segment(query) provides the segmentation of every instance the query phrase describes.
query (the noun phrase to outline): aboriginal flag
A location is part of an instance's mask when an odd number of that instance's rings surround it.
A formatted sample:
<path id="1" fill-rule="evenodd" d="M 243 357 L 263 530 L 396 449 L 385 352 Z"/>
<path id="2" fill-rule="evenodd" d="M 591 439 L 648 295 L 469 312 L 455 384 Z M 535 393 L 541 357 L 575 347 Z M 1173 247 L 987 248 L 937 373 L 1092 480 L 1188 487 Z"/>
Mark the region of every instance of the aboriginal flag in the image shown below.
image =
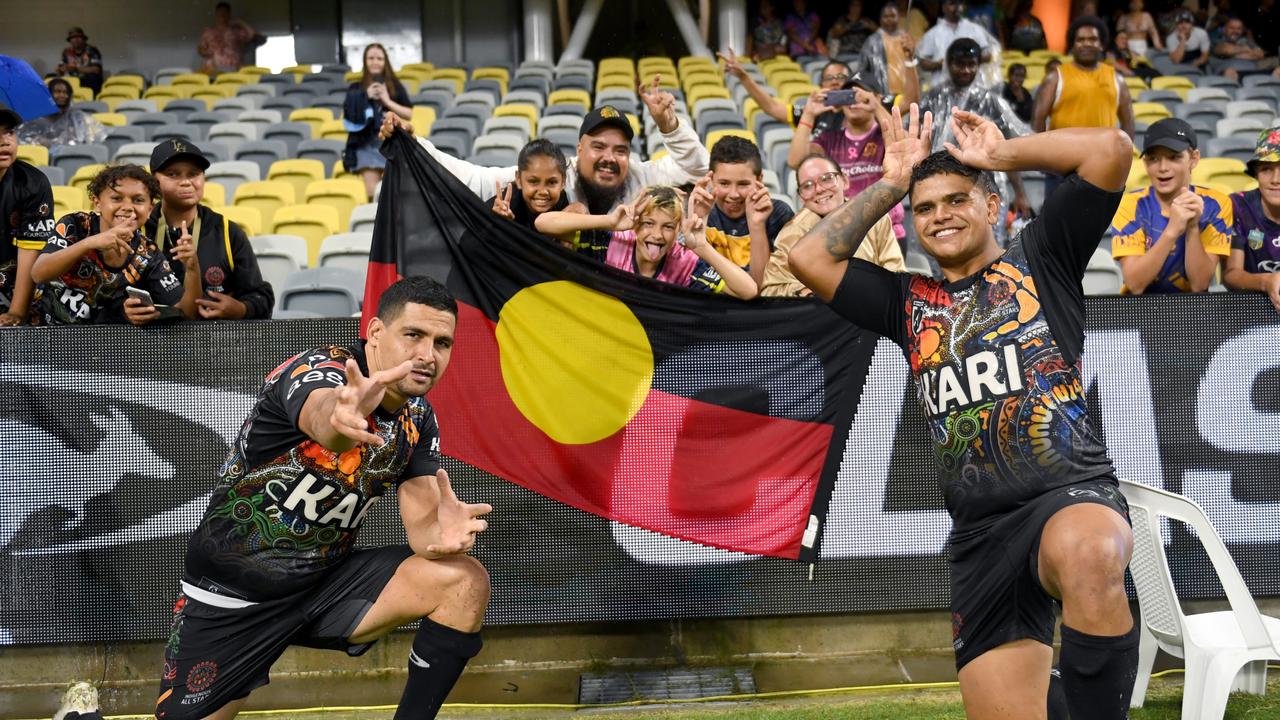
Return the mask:
<path id="1" fill-rule="evenodd" d="M 494 213 L 402 131 L 382 146 L 388 157 L 370 257 L 362 329 L 373 314 L 381 291 L 404 275 L 428 275 L 445 283 L 459 301 L 459 323 L 449 369 L 429 397 L 440 418 L 445 454 L 553 499 L 610 519 L 705 545 L 752 554 L 811 560 L 874 342 L 814 300 L 740 300 L 688 290 L 613 269 L 576 254 Z"/>

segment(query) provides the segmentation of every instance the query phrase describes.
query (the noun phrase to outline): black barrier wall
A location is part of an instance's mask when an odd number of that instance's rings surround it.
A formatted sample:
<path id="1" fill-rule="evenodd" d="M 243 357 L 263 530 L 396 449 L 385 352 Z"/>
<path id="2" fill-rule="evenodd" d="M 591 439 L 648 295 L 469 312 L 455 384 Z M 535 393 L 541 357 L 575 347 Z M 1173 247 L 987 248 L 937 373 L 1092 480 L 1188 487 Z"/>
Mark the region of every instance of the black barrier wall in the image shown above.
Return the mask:
<path id="1" fill-rule="evenodd" d="M 155 639 L 165 637 L 188 534 L 202 515 L 219 466 L 265 375 L 283 360 L 312 346 L 353 341 L 357 322 L 346 320 L 186 324 L 165 328 L 102 327 L 0 331 L 0 493 L 0 644 Z M 836 430 L 850 436 L 811 581 L 808 565 L 717 550 L 614 524 L 454 462 L 448 465 L 460 496 L 496 506 L 475 551 L 494 579 L 490 624 L 898 610 L 946 607 L 949 590 L 944 545 L 949 526 L 933 474 L 933 457 L 900 351 L 883 340 L 873 355 L 853 426 Z M 1092 406 L 1120 475 L 1190 495 L 1208 511 L 1255 595 L 1280 595 L 1280 316 L 1260 295 L 1089 298 L 1085 370 Z M 1170 550 L 1176 583 L 1184 597 L 1210 598 L 1222 592 L 1197 542 L 1181 527 L 1174 528 Z M 360 535 L 365 545 L 404 541 L 393 497 L 374 508 Z M 449 451 L 448 417 L 442 417 L 444 450 Z"/>

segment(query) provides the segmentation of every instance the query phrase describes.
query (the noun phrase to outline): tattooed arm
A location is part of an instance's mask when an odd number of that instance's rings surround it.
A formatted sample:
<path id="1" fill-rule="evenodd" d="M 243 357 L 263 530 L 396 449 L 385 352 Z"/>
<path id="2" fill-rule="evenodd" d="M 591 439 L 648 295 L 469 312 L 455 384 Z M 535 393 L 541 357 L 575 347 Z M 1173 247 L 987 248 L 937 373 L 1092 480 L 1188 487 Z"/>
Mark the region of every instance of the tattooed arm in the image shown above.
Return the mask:
<path id="1" fill-rule="evenodd" d="M 794 246 L 790 254 L 789 262 L 792 273 L 818 296 L 827 301 L 831 300 L 844 277 L 848 261 L 856 252 L 872 226 L 906 195 L 910 184 L 912 168 L 929 154 L 932 134 L 932 114 L 926 112 L 922 121 L 917 105 L 911 104 L 909 125 L 904 129 L 899 108 L 894 107 L 891 121 L 882 125 L 886 148 L 883 163 L 884 173 L 881 179 L 827 216 Z"/>

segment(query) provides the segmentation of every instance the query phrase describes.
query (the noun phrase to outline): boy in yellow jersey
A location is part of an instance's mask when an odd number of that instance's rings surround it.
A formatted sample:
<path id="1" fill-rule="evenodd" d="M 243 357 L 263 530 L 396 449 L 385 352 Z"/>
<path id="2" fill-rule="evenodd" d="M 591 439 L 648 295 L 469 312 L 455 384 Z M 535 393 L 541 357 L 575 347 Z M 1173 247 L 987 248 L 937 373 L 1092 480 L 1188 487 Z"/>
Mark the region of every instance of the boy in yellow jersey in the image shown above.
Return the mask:
<path id="1" fill-rule="evenodd" d="M 1126 193 L 1117 210 L 1111 228 L 1113 257 L 1119 260 L 1124 280 L 1122 294 L 1200 292 L 1208 288 L 1222 259 L 1231 253 L 1233 209 L 1228 196 L 1218 191 L 1189 184 L 1191 172 L 1200 159 L 1195 132 L 1183 119 L 1166 118 L 1152 125 L 1145 134 L 1142 157 L 1152 181 L 1151 186 Z"/>

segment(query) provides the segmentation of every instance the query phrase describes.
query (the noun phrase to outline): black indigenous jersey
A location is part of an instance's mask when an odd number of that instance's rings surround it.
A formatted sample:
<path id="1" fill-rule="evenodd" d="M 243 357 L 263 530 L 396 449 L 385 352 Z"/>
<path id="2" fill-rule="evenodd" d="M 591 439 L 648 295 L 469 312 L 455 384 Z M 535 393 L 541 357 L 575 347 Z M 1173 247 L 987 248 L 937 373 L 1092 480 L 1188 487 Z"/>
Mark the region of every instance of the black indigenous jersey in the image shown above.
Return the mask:
<path id="1" fill-rule="evenodd" d="M 329 346 L 303 352 L 281 365 L 269 375 L 225 462 L 208 509 L 188 544 L 183 582 L 220 595 L 255 602 L 291 595 L 311 587 L 353 550 L 358 531 L 371 507 L 385 492 L 414 477 L 435 474 L 439 467 L 439 434 L 434 412 L 424 398 L 412 398 L 394 414 L 379 407 L 368 419 L 370 430 L 386 441 L 380 448 L 361 444 L 339 455 L 325 448 L 298 429 L 298 420 L 306 399 L 313 391 L 345 385 L 345 360 L 355 357 L 363 372 L 368 372 L 362 344 L 354 347 Z"/>
<path id="2" fill-rule="evenodd" d="M 183 286 L 165 256 L 140 232 L 135 232 L 130 241 L 132 251 L 119 268 L 109 265 L 96 250 L 89 251 L 67 272 L 44 285 L 41 290 L 40 305 L 45 325 L 104 322 L 124 322 L 123 303 L 127 297 L 126 288 L 131 286 L 147 290 L 156 305 L 174 306 L 183 298 Z M 54 253 L 100 233 L 100 217 L 95 213 L 70 213 L 59 220 L 41 253 Z"/>
<path id="3" fill-rule="evenodd" d="M 1115 475 L 1101 438 L 1089 418 L 1080 374 L 1084 312 L 1081 282 L 1088 260 L 1119 203 L 1120 193 L 1101 190 L 1073 175 L 1047 200 L 1043 214 L 1024 229 L 999 259 L 975 274 L 952 284 L 920 276 L 890 273 L 870 263 L 853 259 L 831 306 L 857 324 L 894 340 L 906 355 L 934 444 L 945 501 L 955 524 L 954 538 L 981 531 L 998 517 L 1055 488 Z"/>
<path id="4" fill-rule="evenodd" d="M 50 184 L 45 175 L 24 161 L 17 160 L 0 180 L 0 313 L 9 310 L 16 276 L 18 249 L 41 250 L 54 227 L 53 219 L 54 205 Z"/>

